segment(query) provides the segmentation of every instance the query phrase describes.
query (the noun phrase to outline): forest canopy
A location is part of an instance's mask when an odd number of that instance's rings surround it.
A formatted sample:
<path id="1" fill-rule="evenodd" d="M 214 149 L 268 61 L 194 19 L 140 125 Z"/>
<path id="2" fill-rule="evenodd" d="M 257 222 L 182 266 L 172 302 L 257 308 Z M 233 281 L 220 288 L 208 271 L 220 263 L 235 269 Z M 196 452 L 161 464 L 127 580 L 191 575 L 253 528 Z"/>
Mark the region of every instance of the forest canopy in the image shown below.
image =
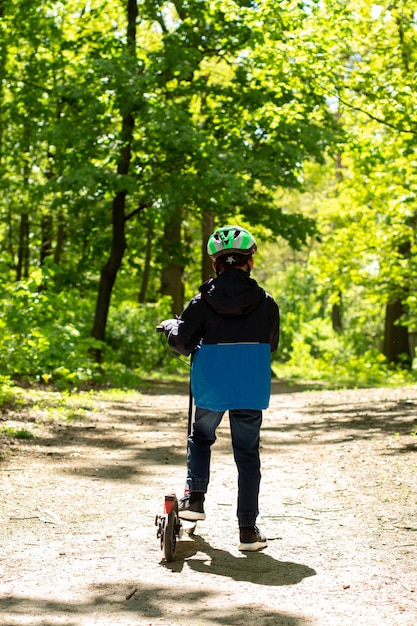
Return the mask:
<path id="1" fill-rule="evenodd" d="M 204 252 L 206 239 L 216 226 L 236 222 L 250 229 L 258 241 L 254 275 L 277 299 L 282 312 L 282 338 L 272 366 L 277 375 L 329 378 L 340 384 L 367 384 L 412 375 L 417 327 L 416 277 L 417 179 L 416 10 L 411 0 L 392 2 L 346 1 L 205 0 L 44 1 L 0 0 L 0 375 L 5 379 L 76 385 L 97 381 L 132 384 L 143 378 L 182 371 L 182 365 L 164 353 L 154 330 L 159 320 L 178 312 L 213 270 Z"/>

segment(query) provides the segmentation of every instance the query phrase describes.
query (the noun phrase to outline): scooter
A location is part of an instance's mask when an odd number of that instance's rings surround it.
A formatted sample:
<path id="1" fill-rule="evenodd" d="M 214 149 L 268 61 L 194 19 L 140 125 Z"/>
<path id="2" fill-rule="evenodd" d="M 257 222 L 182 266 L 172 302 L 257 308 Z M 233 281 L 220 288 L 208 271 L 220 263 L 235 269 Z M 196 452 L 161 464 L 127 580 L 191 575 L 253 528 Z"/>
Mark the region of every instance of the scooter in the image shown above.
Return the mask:
<path id="1" fill-rule="evenodd" d="M 158 513 L 155 518 L 155 524 L 157 527 L 157 537 L 160 541 L 160 546 L 164 553 L 165 560 L 170 563 L 174 558 L 176 549 L 177 541 L 182 538 L 184 530 L 190 535 L 194 533 L 197 521 L 190 522 L 180 519 L 178 512 L 178 499 L 175 493 L 165 495 L 162 515 Z M 190 385 L 188 416 L 187 442 L 191 432 L 193 416 L 193 400 Z M 156 332 L 164 334 L 164 327 L 160 325 L 156 327 Z M 165 335 L 161 335 L 161 339 L 165 349 L 167 349 L 163 337 Z M 185 487 L 184 495 L 188 494 L 188 486 Z M 180 359 L 184 363 L 189 364 Z"/>

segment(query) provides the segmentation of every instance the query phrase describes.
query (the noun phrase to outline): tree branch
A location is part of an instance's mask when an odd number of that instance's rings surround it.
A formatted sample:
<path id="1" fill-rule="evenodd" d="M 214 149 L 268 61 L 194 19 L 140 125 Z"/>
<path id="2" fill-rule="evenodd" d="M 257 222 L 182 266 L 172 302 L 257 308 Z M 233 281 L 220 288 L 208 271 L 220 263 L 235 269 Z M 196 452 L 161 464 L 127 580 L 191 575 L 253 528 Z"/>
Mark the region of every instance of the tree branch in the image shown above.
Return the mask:
<path id="1" fill-rule="evenodd" d="M 149 200 L 151 201 L 143 202 L 139 203 L 138 207 L 129 213 L 125 215 L 125 222 L 131 219 L 142 212 L 144 209 L 149 208 L 153 205 L 154 201 L 155 200 Z"/>
<path id="2" fill-rule="evenodd" d="M 350 103 L 342 98 L 339 94 L 333 93 L 332 95 L 337 98 L 338 101 L 349 108 L 365 115 L 374 121 L 378 123 L 386 126 L 398 132 L 405 133 L 409 133 L 415 135 L 417 134 L 417 129 L 415 130 L 408 128 L 404 128 L 391 123 L 386 120 L 379 117 L 360 107 Z"/>

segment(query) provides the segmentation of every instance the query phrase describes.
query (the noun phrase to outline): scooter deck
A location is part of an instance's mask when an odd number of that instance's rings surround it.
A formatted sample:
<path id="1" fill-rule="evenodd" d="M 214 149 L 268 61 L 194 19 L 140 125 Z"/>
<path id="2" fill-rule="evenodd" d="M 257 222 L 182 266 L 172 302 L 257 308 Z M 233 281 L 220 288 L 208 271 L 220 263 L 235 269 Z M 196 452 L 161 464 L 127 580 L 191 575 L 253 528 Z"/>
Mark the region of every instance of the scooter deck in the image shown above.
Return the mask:
<path id="1" fill-rule="evenodd" d="M 189 520 L 181 519 L 181 521 L 184 531 L 189 535 L 193 535 L 196 529 L 197 525 L 197 520 Z"/>

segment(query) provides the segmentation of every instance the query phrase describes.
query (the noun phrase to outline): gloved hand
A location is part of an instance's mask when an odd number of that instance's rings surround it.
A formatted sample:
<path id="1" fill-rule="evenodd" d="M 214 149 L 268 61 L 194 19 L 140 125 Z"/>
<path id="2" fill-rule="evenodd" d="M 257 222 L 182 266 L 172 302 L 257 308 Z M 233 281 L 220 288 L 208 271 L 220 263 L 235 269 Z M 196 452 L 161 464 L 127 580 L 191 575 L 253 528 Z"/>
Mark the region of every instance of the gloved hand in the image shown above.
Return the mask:
<path id="1" fill-rule="evenodd" d="M 173 329 L 178 327 L 178 319 L 168 319 L 163 321 L 159 324 L 159 326 L 167 337 L 169 334 Z"/>

